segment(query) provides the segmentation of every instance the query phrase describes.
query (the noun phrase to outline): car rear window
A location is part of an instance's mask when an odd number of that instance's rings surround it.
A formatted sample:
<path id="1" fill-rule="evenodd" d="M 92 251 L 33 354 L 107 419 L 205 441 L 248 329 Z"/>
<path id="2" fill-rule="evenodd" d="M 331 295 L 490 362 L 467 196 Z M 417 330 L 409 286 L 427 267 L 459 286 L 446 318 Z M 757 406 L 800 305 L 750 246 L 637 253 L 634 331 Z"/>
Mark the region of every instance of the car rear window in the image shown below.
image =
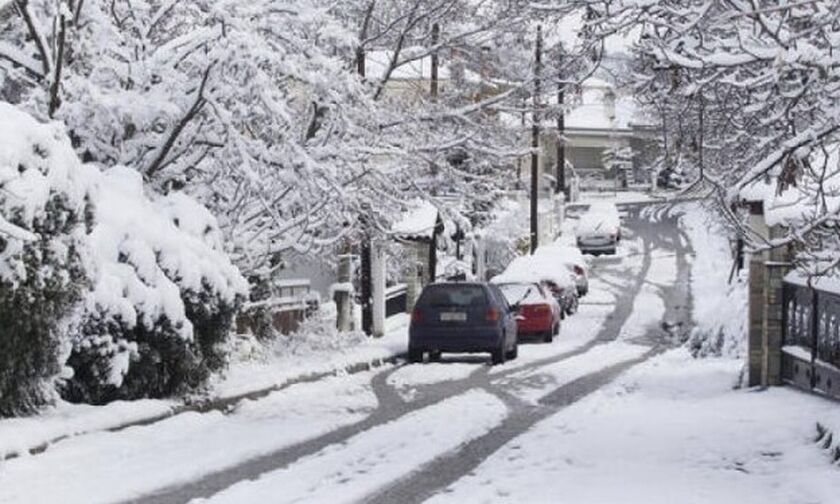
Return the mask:
<path id="1" fill-rule="evenodd" d="M 533 284 L 521 284 L 506 284 L 498 285 L 510 305 L 513 305 L 538 301 L 541 300 L 542 296 L 537 285 Z"/>
<path id="2" fill-rule="evenodd" d="M 456 285 L 432 285 L 425 288 L 418 302 L 421 305 L 437 307 L 442 307 L 482 306 L 487 304 L 487 300 L 485 291 L 481 286 L 473 285 L 460 286 Z"/>

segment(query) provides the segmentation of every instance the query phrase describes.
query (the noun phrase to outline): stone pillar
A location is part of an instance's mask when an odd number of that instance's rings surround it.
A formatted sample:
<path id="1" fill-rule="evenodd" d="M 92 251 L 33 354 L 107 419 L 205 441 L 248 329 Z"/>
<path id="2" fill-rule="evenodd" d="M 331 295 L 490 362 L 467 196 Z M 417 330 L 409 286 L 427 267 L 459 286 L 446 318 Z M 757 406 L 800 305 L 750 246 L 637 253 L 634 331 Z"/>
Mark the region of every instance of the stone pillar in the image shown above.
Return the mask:
<path id="1" fill-rule="evenodd" d="M 787 247 L 772 249 L 768 254 L 768 259 L 764 265 L 764 294 L 763 349 L 763 363 L 762 386 L 782 385 L 781 367 L 783 336 L 783 280 L 790 268 Z M 769 234 L 771 239 L 778 238 L 785 234 L 785 230 L 777 226 L 770 229 Z"/>
<path id="2" fill-rule="evenodd" d="M 762 254 L 753 254 L 750 259 L 749 266 L 749 283 L 748 288 L 749 294 L 748 317 L 749 317 L 747 351 L 747 385 L 752 387 L 762 384 L 763 355 L 763 338 L 764 330 L 763 326 L 764 314 L 764 282 L 765 278 L 764 265 Z"/>
<path id="3" fill-rule="evenodd" d="M 763 385 L 763 370 L 765 366 L 764 339 L 765 301 L 765 283 L 766 279 L 765 266 L 767 259 L 767 253 L 752 253 L 749 259 L 749 315 L 748 338 L 747 367 L 747 385 L 751 387 Z M 759 202 L 750 202 L 749 207 L 749 219 L 748 224 L 754 233 L 765 238 L 769 239 L 769 230 L 764 220 L 763 203 Z"/>
<path id="4" fill-rule="evenodd" d="M 382 337 L 385 333 L 386 303 L 386 257 L 384 251 L 384 245 L 380 242 L 372 243 L 371 262 L 372 296 L 372 333 L 374 337 Z"/>
<path id="5" fill-rule="evenodd" d="M 747 365 L 748 373 L 748 386 L 760 386 L 764 387 L 778 385 L 782 382 L 781 372 L 783 328 L 783 279 L 789 268 L 788 249 L 784 247 L 765 252 L 751 255 L 749 263 L 749 316 Z M 777 227 L 771 228 L 767 226 L 764 216 L 762 203 L 754 202 L 750 204 L 750 216 L 749 225 L 754 232 L 768 241 L 784 235 L 784 229 Z"/>

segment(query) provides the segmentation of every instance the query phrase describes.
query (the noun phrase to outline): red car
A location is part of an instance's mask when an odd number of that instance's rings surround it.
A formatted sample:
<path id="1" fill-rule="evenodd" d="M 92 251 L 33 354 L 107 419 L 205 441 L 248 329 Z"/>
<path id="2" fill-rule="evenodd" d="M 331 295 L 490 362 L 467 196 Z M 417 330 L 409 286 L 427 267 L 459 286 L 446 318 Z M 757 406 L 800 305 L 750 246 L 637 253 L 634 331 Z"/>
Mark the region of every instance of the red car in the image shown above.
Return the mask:
<path id="1" fill-rule="evenodd" d="M 518 311 L 517 324 L 517 331 L 520 337 L 537 336 L 546 342 L 551 342 L 553 338 L 560 330 L 562 315 L 562 309 L 553 296 L 547 292 L 543 286 L 535 283 L 502 283 L 497 285 L 505 296 L 509 304 Z"/>

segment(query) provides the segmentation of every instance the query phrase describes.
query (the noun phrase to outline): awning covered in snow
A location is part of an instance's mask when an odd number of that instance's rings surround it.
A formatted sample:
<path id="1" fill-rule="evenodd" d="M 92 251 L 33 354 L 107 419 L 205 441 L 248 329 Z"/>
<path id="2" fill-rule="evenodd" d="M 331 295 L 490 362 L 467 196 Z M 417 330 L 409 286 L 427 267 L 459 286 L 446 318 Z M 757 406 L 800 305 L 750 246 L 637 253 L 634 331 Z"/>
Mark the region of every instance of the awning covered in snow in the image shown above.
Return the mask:
<path id="1" fill-rule="evenodd" d="M 416 241 L 431 241 L 435 235 L 442 230 L 443 224 L 438 209 L 428 201 L 416 200 L 409 204 L 409 207 L 400 220 L 395 223 L 392 227 L 392 232 L 398 239 Z"/>

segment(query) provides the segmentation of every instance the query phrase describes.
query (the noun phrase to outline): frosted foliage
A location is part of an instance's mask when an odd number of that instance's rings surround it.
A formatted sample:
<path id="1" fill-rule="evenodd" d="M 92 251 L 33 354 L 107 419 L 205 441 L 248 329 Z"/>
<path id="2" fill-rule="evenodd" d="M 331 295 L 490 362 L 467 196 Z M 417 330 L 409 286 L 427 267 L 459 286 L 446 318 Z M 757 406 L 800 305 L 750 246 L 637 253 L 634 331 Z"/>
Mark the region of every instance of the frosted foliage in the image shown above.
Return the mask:
<path id="1" fill-rule="evenodd" d="M 512 89 L 480 82 L 474 69 L 466 82 L 450 76 L 436 101 L 429 98 L 428 83 L 415 83 L 408 96 L 391 83 L 419 59 L 430 59 L 430 24 L 443 24 L 439 54 L 445 67 L 470 66 L 488 39 L 513 40 L 513 28 L 521 24 L 522 8 L 458 0 L 439 2 L 375 2 L 368 33 L 362 36 L 367 0 L 259 0 L 251 2 L 220 0 L 90 0 L 83 2 L 30 0 L 25 8 L 0 20 L 0 92 L 40 118 L 52 117 L 66 123 L 82 158 L 106 166 L 122 165 L 140 172 L 151 190 L 163 194 L 182 190 L 206 206 L 218 219 L 220 237 L 238 265 L 251 276 L 261 276 L 281 254 L 317 254 L 333 250 L 342 239 L 357 240 L 366 226 L 383 235 L 415 196 L 458 195 L 463 203 L 448 205 L 459 197 L 434 202 L 446 213 L 464 213 L 476 223 L 485 216 L 496 190 L 508 183 L 510 162 L 522 153 L 518 135 L 484 112 L 522 98 L 515 81 Z M 387 55 L 382 71 L 362 78 L 356 68 L 357 48 L 370 55 Z M 56 73 L 60 41 L 66 41 L 59 87 L 51 87 Z M 513 77 L 504 64 L 493 59 L 499 77 Z M 64 24 L 66 37 L 46 29 Z M 475 103 L 482 89 L 491 89 L 483 103 Z M 24 14 L 35 23 L 24 23 Z"/>
<path id="2" fill-rule="evenodd" d="M 141 358 L 144 350 L 133 340 L 139 334 L 157 334 L 173 339 L 174 346 L 191 344 L 197 336 L 187 303 L 203 302 L 210 313 L 222 306 L 234 306 L 246 294 L 247 284 L 220 247 L 220 232 L 214 218 L 194 200 L 180 193 L 151 198 L 146 194 L 140 173 L 118 166 L 103 172 L 91 165 L 83 165 L 76 156 L 62 127 L 56 124 L 40 124 L 28 115 L 9 105 L 0 103 L 0 115 L 8 126 L 0 134 L 0 159 L 7 197 L 3 199 L 2 215 L 21 229 L 21 236 L 10 235 L 0 265 L 4 281 L 20 281 L 25 272 L 17 258 L 27 239 L 43 240 L 44 231 L 35 224 L 47 210 L 49 199 L 59 197 L 74 219 L 67 218 L 62 240 L 50 245 L 55 249 L 72 246 L 78 251 L 86 279 L 72 330 L 61 335 L 75 348 L 70 360 L 78 375 L 89 373 L 106 384 L 119 388 L 135 361 Z M 78 359 L 85 353 L 96 355 L 96 359 Z M 45 264 L 44 268 L 67 267 L 61 264 Z M 83 361 L 93 369 L 78 369 Z"/>

